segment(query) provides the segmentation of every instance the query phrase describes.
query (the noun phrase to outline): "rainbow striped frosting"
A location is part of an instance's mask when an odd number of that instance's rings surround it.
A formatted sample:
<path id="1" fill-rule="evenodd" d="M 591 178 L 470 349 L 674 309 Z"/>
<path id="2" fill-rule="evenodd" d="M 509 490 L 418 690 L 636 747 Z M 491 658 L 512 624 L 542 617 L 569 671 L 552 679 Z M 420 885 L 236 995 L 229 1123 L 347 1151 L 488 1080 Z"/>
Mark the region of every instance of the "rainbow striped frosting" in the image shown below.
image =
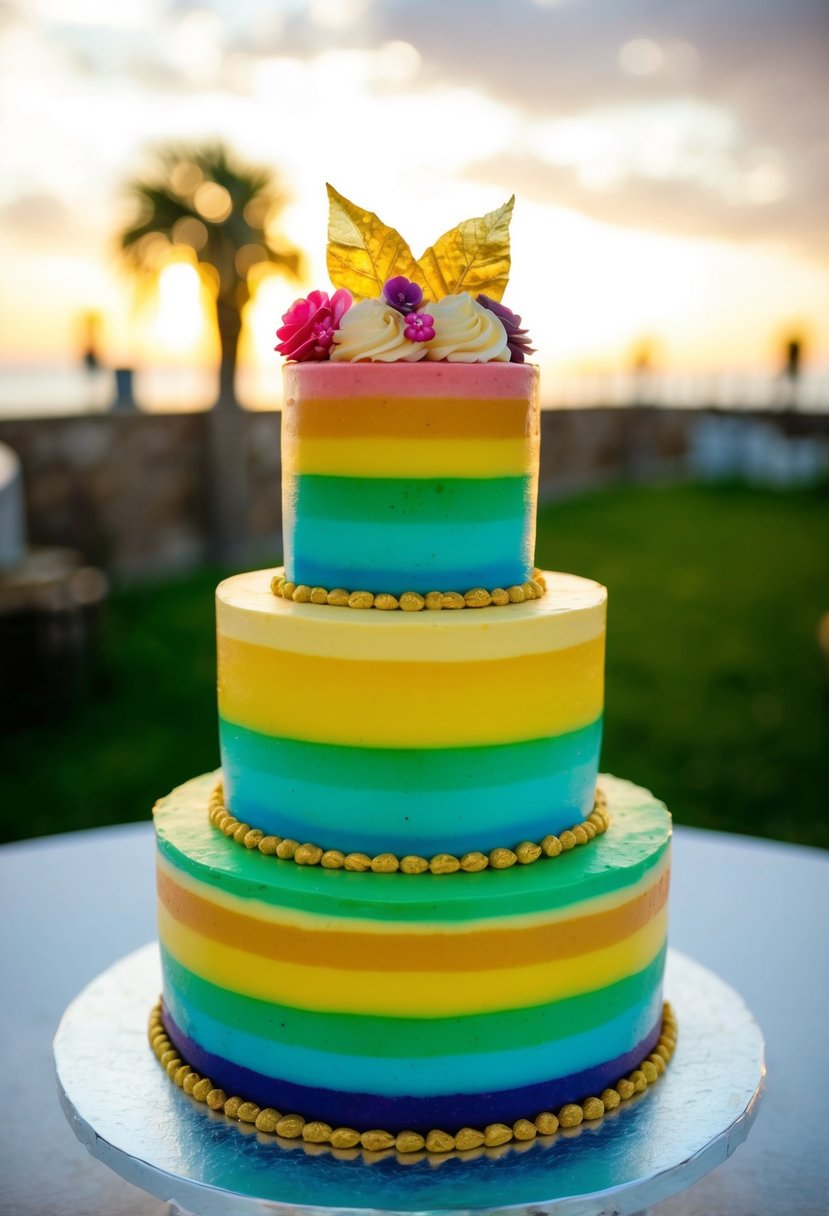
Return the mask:
<path id="1" fill-rule="evenodd" d="M 283 533 L 287 579 L 299 584 L 392 593 L 487 589 L 525 583 L 533 571 L 539 447 L 538 368 L 527 364 L 422 363 L 309 363 L 285 365 L 282 425 Z"/>
<path id="2" fill-rule="evenodd" d="M 165 1025 L 174 1044 L 191 1066 L 230 1094 L 338 1126 L 423 1131 L 513 1120 L 600 1092 L 630 1070 L 656 1043 L 660 1029 L 669 872 L 670 817 L 647 792 L 612 778 L 602 779 L 613 823 L 610 831 L 585 848 L 524 868 L 447 876 L 359 873 L 308 868 L 240 848 L 207 823 L 207 802 L 217 774 L 194 779 L 159 803 L 155 812 Z"/>
<path id="3" fill-rule="evenodd" d="M 542 599 L 474 612 L 381 613 L 292 603 L 270 593 L 271 570 L 230 577 L 217 590 L 219 715 L 226 805 L 236 818 L 269 832 L 346 851 L 434 854 L 483 850 L 556 833 L 583 819 L 593 806 L 602 728 L 606 591 L 596 582 L 564 574 L 547 574 L 547 593 Z"/>

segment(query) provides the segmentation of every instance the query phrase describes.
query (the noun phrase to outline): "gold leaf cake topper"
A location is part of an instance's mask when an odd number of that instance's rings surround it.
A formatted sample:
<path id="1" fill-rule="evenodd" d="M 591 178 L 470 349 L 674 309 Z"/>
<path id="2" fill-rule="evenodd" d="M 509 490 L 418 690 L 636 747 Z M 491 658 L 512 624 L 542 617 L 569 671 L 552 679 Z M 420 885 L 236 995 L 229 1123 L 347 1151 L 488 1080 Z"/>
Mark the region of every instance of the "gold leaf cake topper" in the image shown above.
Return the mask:
<path id="1" fill-rule="evenodd" d="M 416 260 L 405 240 L 375 214 L 355 205 L 328 184 L 329 214 L 327 266 L 333 286 L 350 291 L 356 302 L 380 295 L 387 280 L 395 276 L 402 276 L 418 285 L 434 300 L 458 293 L 485 294 L 494 301 L 500 301 L 507 284 L 510 267 L 509 226 L 514 204 L 514 196 L 499 208 L 483 216 L 464 221 L 443 235 Z"/>

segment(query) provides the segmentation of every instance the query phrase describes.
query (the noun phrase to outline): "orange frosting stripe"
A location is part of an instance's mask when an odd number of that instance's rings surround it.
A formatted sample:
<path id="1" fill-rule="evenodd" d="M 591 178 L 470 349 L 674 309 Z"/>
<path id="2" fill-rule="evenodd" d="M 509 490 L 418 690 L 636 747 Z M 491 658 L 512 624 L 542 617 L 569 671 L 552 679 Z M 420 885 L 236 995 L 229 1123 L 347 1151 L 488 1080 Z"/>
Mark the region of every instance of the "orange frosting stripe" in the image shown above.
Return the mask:
<path id="1" fill-rule="evenodd" d="M 551 925 L 457 933 L 442 931 L 431 934 L 376 934 L 325 930 L 319 931 L 265 921 L 237 913 L 179 886 L 168 874 L 158 868 L 158 892 L 161 903 L 176 921 L 208 939 L 271 960 L 305 964 L 312 959 L 317 966 L 352 971 L 406 972 L 451 970 L 470 972 L 510 968 L 574 958 L 622 942 L 650 923 L 666 903 L 670 873 L 665 869 L 655 883 L 638 896 L 614 908 L 567 921 L 563 926 Z"/>
<path id="2" fill-rule="evenodd" d="M 322 399 L 294 402 L 290 413 L 283 414 L 284 439 L 288 441 L 315 438 L 334 438 L 353 439 L 360 436 L 391 438 L 469 439 L 530 437 L 538 432 L 537 413 L 522 399 L 395 398 L 393 411 L 385 397 L 359 397 L 346 400 Z"/>

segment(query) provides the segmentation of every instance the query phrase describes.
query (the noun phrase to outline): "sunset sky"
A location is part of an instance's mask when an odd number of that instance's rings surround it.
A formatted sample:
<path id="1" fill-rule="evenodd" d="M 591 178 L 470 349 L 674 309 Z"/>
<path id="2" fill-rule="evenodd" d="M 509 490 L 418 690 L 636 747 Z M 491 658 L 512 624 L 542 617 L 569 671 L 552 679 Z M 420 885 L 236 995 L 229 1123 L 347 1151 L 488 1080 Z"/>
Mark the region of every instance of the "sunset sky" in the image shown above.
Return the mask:
<path id="1" fill-rule="evenodd" d="M 525 317 L 545 366 L 559 372 L 624 367 L 638 341 L 651 338 L 665 367 L 688 372 L 773 369 L 782 340 L 794 328 L 805 332 L 810 365 L 829 369 L 829 143 L 826 134 L 829 8 L 823 0 L 699 0 L 693 4 L 634 0 L 139 0 L 0 0 L 0 368 L 77 360 L 79 316 L 89 308 L 104 312 L 103 353 L 108 363 L 136 366 L 211 360 L 216 352 L 194 277 L 181 265 L 164 277 L 161 292 L 140 307 L 114 253 L 113 234 L 125 217 L 123 182 L 151 165 L 154 146 L 219 137 L 246 159 L 275 168 L 289 197 L 282 231 L 309 254 L 310 286 L 325 286 L 326 180 L 403 232 L 416 254 L 457 221 L 498 207 L 514 190 L 513 271 L 505 302 Z M 280 315 L 300 290 L 274 279 L 248 309 L 243 359 L 267 368 Z"/>

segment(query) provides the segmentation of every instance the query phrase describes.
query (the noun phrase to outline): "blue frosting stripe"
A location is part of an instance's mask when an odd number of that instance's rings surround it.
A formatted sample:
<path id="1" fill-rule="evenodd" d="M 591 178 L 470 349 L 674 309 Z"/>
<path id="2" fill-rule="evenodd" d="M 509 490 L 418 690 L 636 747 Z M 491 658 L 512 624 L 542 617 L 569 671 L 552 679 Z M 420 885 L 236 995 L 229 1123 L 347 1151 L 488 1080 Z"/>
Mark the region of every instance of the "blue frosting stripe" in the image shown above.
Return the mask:
<path id="1" fill-rule="evenodd" d="M 388 1096 L 406 1094 L 421 1097 L 450 1094 L 460 1089 L 469 1094 L 530 1084 L 540 1074 L 552 1077 L 565 1071 L 586 1071 L 610 1057 L 621 1055 L 630 1043 L 643 1040 L 661 1011 L 661 990 L 658 982 L 648 996 L 598 1026 L 546 1043 L 454 1056 L 381 1058 L 303 1048 L 260 1037 L 217 1021 L 191 1001 L 181 1004 L 174 986 L 165 987 L 165 1002 L 174 1021 L 208 1053 L 221 1056 L 238 1067 L 244 1060 L 255 1060 L 264 1075 L 301 1083 L 312 1088 L 324 1087 L 333 1076 L 344 1090 L 358 1091 L 367 1088 L 374 1094 Z"/>
<path id="2" fill-rule="evenodd" d="M 564 830 L 589 812 L 594 796 L 602 732 L 602 718 L 586 727 L 557 737 L 483 747 L 433 749 L 359 748 L 270 737 L 222 719 L 220 735 L 226 797 L 234 815 L 267 831 L 353 850 L 375 851 L 379 840 L 392 851 L 465 851 L 479 847 L 482 839 L 506 844 Z"/>
<path id="3" fill-rule="evenodd" d="M 388 1096 L 363 1092 L 348 1092 L 287 1082 L 232 1063 L 221 1056 L 204 1050 L 179 1028 L 166 1006 L 162 1017 L 172 1043 L 192 1068 L 232 1095 L 308 1119 L 324 1120 L 333 1126 L 347 1126 L 362 1130 L 381 1128 L 394 1133 L 407 1129 L 426 1133 L 436 1127 L 453 1133 L 463 1126 L 481 1127 L 493 1121 L 510 1122 L 598 1094 L 632 1069 L 653 1050 L 661 1031 L 661 1008 L 656 1023 L 634 1048 L 602 1064 L 538 1083 L 506 1089 L 474 1093 L 457 1093 L 434 1096 Z"/>
<path id="4" fill-rule="evenodd" d="M 434 533 L 427 542 L 427 550 L 418 554 L 406 547 L 413 557 L 403 568 L 398 565 L 401 556 L 399 538 L 391 538 L 382 557 L 382 566 L 368 564 L 364 550 L 347 562 L 342 559 L 351 551 L 351 536 L 346 547 L 338 549 L 330 543 L 330 530 L 326 527 L 325 560 L 321 560 L 317 548 L 311 553 L 299 552 L 292 558 L 286 546 L 286 565 L 292 581 L 310 586 L 322 586 L 329 590 L 339 586 L 349 591 L 364 590 L 400 595 L 407 590 L 425 594 L 431 591 L 456 591 L 464 593 L 474 587 L 483 587 L 489 590 L 523 584 L 533 575 L 532 558 L 516 558 L 516 545 L 504 549 L 502 560 L 493 562 L 494 545 L 485 542 L 480 563 L 472 564 L 469 545 L 450 553 L 444 544 L 436 555 Z"/>

